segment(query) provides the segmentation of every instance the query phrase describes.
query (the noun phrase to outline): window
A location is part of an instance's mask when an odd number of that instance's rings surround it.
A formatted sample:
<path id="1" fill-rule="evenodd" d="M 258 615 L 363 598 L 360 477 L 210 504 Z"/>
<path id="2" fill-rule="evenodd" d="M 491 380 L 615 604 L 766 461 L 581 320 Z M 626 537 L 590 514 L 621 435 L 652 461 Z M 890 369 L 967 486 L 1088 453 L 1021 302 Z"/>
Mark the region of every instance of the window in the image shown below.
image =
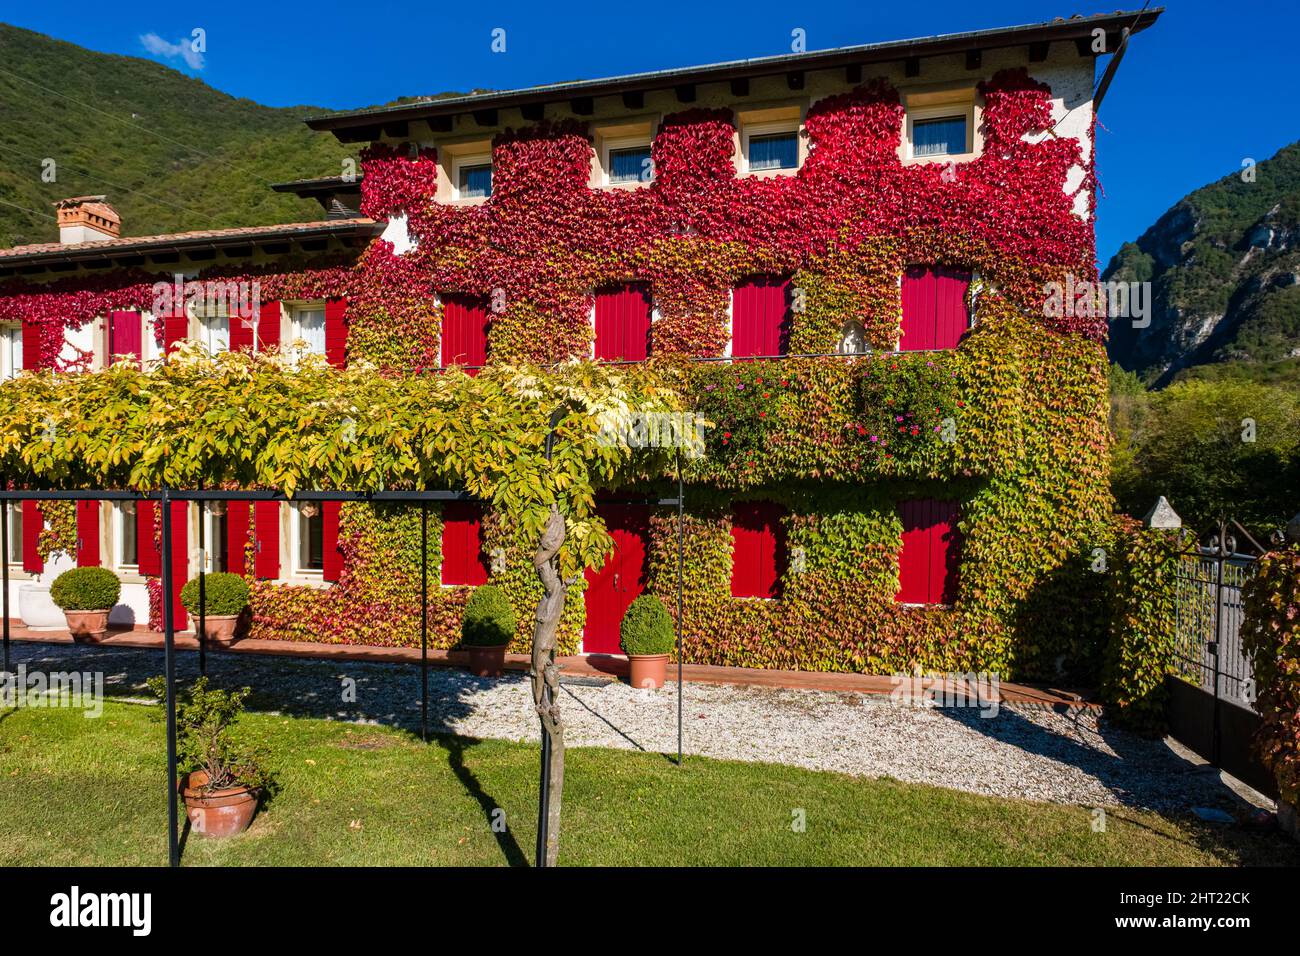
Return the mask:
<path id="1" fill-rule="evenodd" d="M 975 89 L 970 86 L 910 91 L 902 96 L 906 114 L 904 134 L 900 143 L 899 157 L 904 162 L 950 161 L 972 159 L 980 150 L 982 142 L 978 131 L 980 108 Z"/>
<path id="2" fill-rule="evenodd" d="M 486 199 L 492 195 L 492 166 L 489 158 L 486 162 L 481 158 L 477 160 L 462 160 L 456 164 L 456 199 Z"/>
<path id="3" fill-rule="evenodd" d="M 902 502 L 898 508 L 903 528 L 899 557 L 899 589 L 895 601 L 907 604 L 939 604 L 950 605 L 955 601 L 957 590 L 959 535 L 957 529 L 958 507 L 956 502 L 930 499 Z"/>
<path id="4" fill-rule="evenodd" d="M 10 565 L 23 565 L 23 510 L 20 502 L 9 502 L 7 509 L 7 552 L 6 559 Z"/>
<path id="5" fill-rule="evenodd" d="M 229 546 L 227 507 L 224 502 L 213 502 L 208 504 L 203 513 L 204 531 L 205 571 L 210 573 L 227 571 Z"/>
<path id="6" fill-rule="evenodd" d="M 447 586 L 465 585 L 476 586 L 486 583 L 488 576 L 483 560 L 481 531 L 482 507 L 471 502 L 448 502 L 443 511 L 441 583 Z"/>
<path id="7" fill-rule="evenodd" d="M 326 355 L 326 315 L 323 303 L 298 308 L 294 310 L 292 324 L 292 338 L 306 343 L 304 350 L 307 354 Z"/>
<path id="8" fill-rule="evenodd" d="M 650 297 L 644 286 L 637 284 L 627 285 L 596 291 L 594 306 L 594 358 L 604 361 L 642 361 L 648 357 L 652 321 Z"/>
<path id="9" fill-rule="evenodd" d="M 608 175 L 610 184 L 621 185 L 651 182 L 653 178 L 653 167 L 650 144 L 646 144 L 619 148 L 610 148 L 608 155 Z"/>
<path id="10" fill-rule="evenodd" d="M 771 277 L 758 277 L 741 284 L 732 291 L 732 333 L 731 356 L 738 357 L 773 356 L 787 354 L 791 319 L 788 297 L 789 283 L 787 279 Z"/>
<path id="11" fill-rule="evenodd" d="M 139 566 L 138 543 L 137 506 L 135 502 L 124 502 L 113 506 L 112 526 L 114 547 L 113 554 L 113 563 L 116 568 L 136 570 Z"/>
<path id="12" fill-rule="evenodd" d="M 737 503 L 733 507 L 732 535 L 733 559 L 731 594 L 735 597 L 775 598 L 779 596 L 781 577 L 785 570 L 786 558 L 785 535 L 782 518 L 786 510 L 771 501 Z"/>
<path id="13" fill-rule="evenodd" d="M 201 334 L 201 342 L 209 352 L 214 354 L 230 350 L 230 319 L 223 308 L 206 314 L 200 318 Z"/>
<path id="14" fill-rule="evenodd" d="M 967 298 L 971 277 L 970 273 L 950 268 L 933 266 L 912 266 L 903 275 L 901 294 L 902 319 L 899 346 L 900 351 L 952 349 L 957 346 L 970 325 Z"/>
<path id="15" fill-rule="evenodd" d="M 293 520 L 292 536 L 293 548 L 293 566 L 295 573 L 311 575 L 322 574 L 324 569 L 324 517 L 320 504 L 316 502 L 301 502 L 293 505 L 291 509 Z"/>
<path id="16" fill-rule="evenodd" d="M 802 159 L 802 147 L 800 136 L 802 110 L 800 105 L 792 105 L 748 110 L 738 114 L 739 133 L 737 171 L 739 175 L 771 176 L 792 175 L 799 169 Z"/>
<path id="17" fill-rule="evenodd" d="M 922 158 L 963 154 L 967 152 L 967 118 L 963 115 L 913 121 L 913 157 Z"/>
<path id="18" fill-rule="evenodd" d="M 0 380 L 14 379 L 23 368 L 23 341 L 22 326 L 18 324 L 0 326 Z"/>
<path id="19" fill-rule="evenodd" d="M 760 171 L 774 169 L 795 169 L 798 165 L 798 151 L 797 134 L 793 132 L 753 136 L 749 138 L 748 164 L 751 171 Z"/>

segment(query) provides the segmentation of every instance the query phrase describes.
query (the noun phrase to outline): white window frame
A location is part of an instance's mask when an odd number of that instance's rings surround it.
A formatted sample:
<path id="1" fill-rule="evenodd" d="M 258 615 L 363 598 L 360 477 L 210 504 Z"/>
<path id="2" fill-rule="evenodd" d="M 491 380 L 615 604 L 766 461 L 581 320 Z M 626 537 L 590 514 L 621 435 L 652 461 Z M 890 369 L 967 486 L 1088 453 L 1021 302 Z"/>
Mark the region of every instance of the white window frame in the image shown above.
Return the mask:
<path id="1" fill-rule="evenodd" d="M 634 181 L 615 182 L 612 178 L 612 153 L 621 150 L 642 148 L 652 152 L 652 143 L 650 135 L 635 135 L 612 138 L 600 137 L 600 186 L 604 189 L 637 189 L 649 187 L 654 182 L 655 174 L 652 158 L 650 169 L 650 179 L 639 178 Z"/>
<path id="2" fill-rule="evenodd" d="M 221 308 L 201 311 L 191 309 L 191 317 L 197 324 L 198 340 L 207 350 L 213 354 L 230 351 L 231 329 L 231 319 L 227 308 L 224 304 Z M 224 327 L 224 347 L 216 349 L 213 345 L 214 336 L 218 338 Z"/>
<path id="3" fill-rule="evenodd" d="M 202 566 L 205 573 L 216 573 L 214 557 L 220 550 L 213 546 L 216 539 L 216 524 L 219 519 L 227 519 L 227 534 L 229 533 L 228 510 L 219 515 L 215 514 L 212 508 L 212 503 L 208 503 L 206 508 L 199 505 L 199 519 L 203 524 L 203 539 L 204 543 L 202 559 Z M 222 552 L 223 564 L 226 555 Z M 229 570 L 224 567 L 220 570 Z"/>
<path id="4" fill-rule="evenodd" d="M 3 333 L 0 337 L 0 380 L 9 380 L 17 377 L 23 368 L 23 332 L 21 323 L 4 323 L 0 328 Z"/>
<path id="5" fill-rule="evenodd" d="M 802 121 L 797 118 L 786 119 L 752 123 L 742 122 L 740 133 L 741 149 L 741 175 L 754 177 L 791 176 L 796 175 L 804 164 L 804 151 L 802 147 Z M 796 166 L 789 168 L 767 169 L 756 170 L 750 169 L 750 142 L 753 137 L 761 137 L 778 134 L 793 134 L 795 138 L 796 152 Z"/>
<path id="6" fill-rule="evenodd" d="M 11 569 L 17 569 L 21 572 L 23 564 L 23 532 L 22 528 L 23 514 L 22 501 L 11 501 L 8 505 L 7 514 L 8 526 L 8 543 L 10 551 L 16 553 L 18 559 L 12 560 L 8 554 L 4 556 Z"/>
<path id="7" fill-rule="evenodd" d="M 139 508 L 135 502 L 119 502 L 112 505 L 110 527 L 112 568 L 126 574 L 139 575 L 138 551 L 137 549 L 136 562 L 128 564 L 124 560 L 124 548 L 127 537 L 125 530 L 126 509 L 130 507 Z M 134 533 L 130 536 L 136 540 L 136 545 L 138 549 L 138 536 Z"/>
<path id="8" fill-rule="evenodd" d="M 452 156 L 451 169 L 451 188 L 453 200 L 462 204 L 480 204 L 487 201 L 492 196 L 462 196 L 460 183 L 461 171 L 467 167 L 487 166 L 491 171 L 493 179 L 493 192 L 495 192 L 495 171 L 491 153 L 480 153 L 457 154 Z"/>
<path id="9" fill-rule="evenodd" d="M 327 354 L 327 347 L 324 341 L 325 314 L 326 304 L 324 300 L 318 300 L 292 304 L 290 314 L 290 341 L 305 341 L 302 331 L 302 314 L 309 312 L 319 312 L 321 317 L 322 336 L 321 351 L 317 352 L 307 352 L 303 354 L 317 354 L 323 357 Z"/>
<path id="10" fill-rule="evenodd" d="M 903 134 L 899 146 L 899 157 L 903 164 L 968 162 L 976 158 L 982 153 L 982 139 L 978 127 L 981 120 L 980 100 L 974 87 L 962 87 L 905 93 L 903 97 L 905 112 Z M 916 156 L 914 152 L 914 137 L 913 130 L 915 122 L 958 116 L 964 117 L 966 124 L 965 152 Z"/>
<path id="11" fill-rule="evenodd" d="M 303 567 L 303 556 L 301 552 L 301 544 L 302 522 L 308 519 L 301 513 L 304 506 L 316 508 L 318 517 L 323 509 L 323 503 L 318 501 L 309 502 L 291 502 L 288 509 L 289 565 L 290 576 L 297 579 L 319 582 L 323 582 L 323 556 L 321 569 L 311 569 Z"/>

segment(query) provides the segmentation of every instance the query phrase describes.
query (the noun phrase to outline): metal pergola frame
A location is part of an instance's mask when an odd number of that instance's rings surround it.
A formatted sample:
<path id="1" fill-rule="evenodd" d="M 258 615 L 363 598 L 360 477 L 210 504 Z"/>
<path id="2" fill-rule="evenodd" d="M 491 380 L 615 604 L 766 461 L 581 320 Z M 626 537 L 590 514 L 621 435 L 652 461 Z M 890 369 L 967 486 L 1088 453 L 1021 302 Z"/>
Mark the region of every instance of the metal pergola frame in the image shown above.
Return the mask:
<path id="1" fill-rule="evenodd" d="M 421 738 L 428 742 L 428 573 L 427 544 L 429 503 L 457 501 L 487 502 L 460 490 L 401 490 L 369 492 L 302 490 L 290 497 L 283 492 L 268 490 L 181 490 L 164 487 L 154 493 L 111 489 L 60 490 L 0 489 L 0 607 L 3 652 L 2 673 L 12 673 L 10 651 L 9 502 L 35 500 L 151 501 L 160 503 L 162 609 L 165 658 L 169 867 L 176 867 L 180 864 L 177 759 L 176 745 L 174 587 L 172 555 L 172 502 L 198 502 L 200 506 L 199 549 L 204 550 L 202 508 L 210 501 L 323 501 L 419 504 L 421 516 Z M 677 652 L 677 766 L 683 765 L 682 573 L 684 545 L 684 483 L 678 457 L 677 497 L 648 497 L 601 500 L 600 504 L 676 507 L 678 524 L 676 644 Z M 199 564 L 200 602 L 197 631 L 200 673 L 206 673 L 206 618 L 203 599 L 206 553 Z M 547 775 L 550 767 L 543 752 L 537 866 L 545 866 Z M 543 727 L 543 748 L 549 747 L 549 736 Z"/>

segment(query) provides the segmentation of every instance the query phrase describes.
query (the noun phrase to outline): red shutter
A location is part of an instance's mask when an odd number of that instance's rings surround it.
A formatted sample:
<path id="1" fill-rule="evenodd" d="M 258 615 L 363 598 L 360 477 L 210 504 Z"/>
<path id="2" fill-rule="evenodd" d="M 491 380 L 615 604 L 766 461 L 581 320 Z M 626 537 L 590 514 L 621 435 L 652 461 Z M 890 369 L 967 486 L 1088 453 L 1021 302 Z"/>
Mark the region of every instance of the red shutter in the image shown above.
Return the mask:
<path id="1" fill-rule="evenodd" d="M 444 367 L 455 365 L 478 367 L 486 364 L 487 336 L 489 317 L 487 306 L 482 300 L 467 296 L 449 295 L 443 298 L 443 307 L 441 350 L 441 363 Z M 470 374 L 475 374 L 476 369 L 470 368 Z"/>
<path id="2" fill-rule="evenodd" d="M 172 580 L 173 628 L 184 629 L 187 624 L 186 612 L 180 601 L 180 593 L 188 578 L 188 503 L 183 501 L 170 502 L 171 516 L 171 568 Z"/>
<path id="3" fill-rule="evenodd" d="M 159 576 L 161 572 L 161 560 L 159 548 L 155 539 L 156 515 L 156 504 L 152 501 L 140 501 L 136 503 L 137 531 L 137 559 L 139 573 L 144 576 Z"/>
<path id="4" fill-rule="evenodd" d="M 250 505 L 245 501 L 232 501 L 226 503 L 227 548 L 226 561 L 227 570 L 232 573 L 242 575 L 246 573 L 246 549 L 249 533 Z"/>
<path id="5" fill-rule="evenodd" d="M 969 326 L 969 314 L 967 304 L 967 296 L 971 278 L 970 274 L 951 269 L 939 268 L 935 270 L 936 298 L 936 316 L 935 349 L 955 349 Z"/>
<path id="6" fill-rule="evenodd" d="M 229 316 L 229 350 L 233 352 L 241 350 L 251 352 L 254 346 L 254 317 L 251 309 L 244 309 L 238 314 Z"/>
<path id="7" fill-rule="evenodd" d="M 44 520 L 38 502 L 25 499 L 22 503 L 22 551 L 24 572 L 39 574 L 44 570 L 43 560 L 38 553 L 38 543 L 40 534 L 43 529 Z"/>
<path id="8" fill-rule="evenodd" d="M 343 560 L 339 545 L 339 526 L 341 502 L 335 501 L 326 501 L 321 503 L 323 524 L 323 579 L 327 581 L 338 581 L 341 575 Z"/>
<path id="9" fill-rule="evenodd" d="M 482 507 L 472 502 L 448 502 L 443 509 L 442 560 L 441 581 L 443 585 L 466 585 L 477 586 L 487 582 L 488 572 L 483 560 L 481 524 L 482 520 Z"/>
<path id="10" fill-rule="evenodd" d="M 258 352 L 278 347 L 281 343 L 281 326 L 282 318 L 281 305 L 279 301 L 261 302 L 257 328 Z"/>
<path id="11" fill-rule="evenodd" d="M 259 502 L 254 503 L 255 538 L 257 550 L 255 560 L 255 573 L 257 577 L 267 579 L 277 579 L 280 575 L 280 502 Z"/>
<path id="12" fill-rule="evenodd" d="M 903 351 L 933 349 L 935 345 L 937 288 L 933 272 L 926 267 L 914 266 L 906 270 L 903 277 L 901 295 L 902 316 L 899 349 Z"/>
<path id="13" fill-rule="evenodd" d="M 912 266 L 904 272 L 901 297 L 902 320 L 899 350 L 951 349 L 956 347 L 970 325 L 966 300 L 971 277 L 969 273 L 940 267 Z"/>
<path id="14" fill-rule="evenodd" d="M 648 358 L 651 327 L 651 302 L 644 285 L 632 284 L 613 289 L 597 291 L 595 298 L 595 359 L 609 361 L 640 361 Z"/>
<path id="15" fill-rule="evenodd" d="M 895 601 L 914 604 L 952 604 L 956 597 L 960 535 L 956 527 L 958 507 L 956 502 L 924 499 L 900 503 L 899 510 L 903 530 L 899 562 L 900 588 Z"/>
<path id="16" fill-rule="evenodd" d="M 23 368 L 27 370 L 35 370 L 47 367 L 41 353 L 41 324 L 24 322 L 22 328 Z"/>
<path id="17" fill-rule="evenodd" d="M 188 337 L 189 319 L 183 307 L 178 313 L 163 316 L 164 349 L 166 354 L 170 354 L 175 348 L 177 344 Z"/>
<path id="18" fill-rule="evenodd" d="M 737 286 L 733 291 L 732 340 L 731 354 L 735 357 L 781 355 L 787 353 L 790 321 L 788 302 L 788 280 L 773 278 L 757 278 Z"/>
<path id="19" fill-rule="evenodd" d="M 143 356 L 143 321 L 140 313 L 133 311 L 112 311 L 109 316 L 109 345 L 110 363 L 113 356 L 134 356 L 136 367 L 140 367 Z"/>
<path id="20" fill-rule="evenodd" d="M 100 506 L 99 501 L 76 501 L 77 539 L 77 566 L 97 566 L 101 565 L 100 542 L 100 526 L 99 522 Z"/>
<path id="21" fill-rule="evenodd" d="M 347 303 L 346 299 L 330 299 L 325 304 L 325 332 L 326 356 L 329 363 L 335 367 L 342 368 L 346 366 L 346 350 L 347 332 L 346 315 Z"/>
<path id="22" fill-rule="evenodd" d="M 731 592 L 734 597 L 777 597 L 780 592 L 780 580 L 785 568 L 786 557 L 785 536 L 781 519 L 785 510 L 773 502 L 744 502 L 733 505 L 732 537 L 733 541 L 733 566 Z"/>

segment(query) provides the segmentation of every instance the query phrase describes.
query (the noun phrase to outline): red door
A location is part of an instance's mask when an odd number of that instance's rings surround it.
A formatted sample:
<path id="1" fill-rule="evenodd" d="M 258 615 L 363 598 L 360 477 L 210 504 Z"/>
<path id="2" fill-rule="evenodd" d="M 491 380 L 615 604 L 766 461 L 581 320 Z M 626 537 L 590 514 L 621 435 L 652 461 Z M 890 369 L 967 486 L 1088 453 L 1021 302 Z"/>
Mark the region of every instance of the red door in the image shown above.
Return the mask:
<path id="1" fill-rule="evenodd" d="M 469 366 L 469 374 L 476 374 L 476 369 L 486 363 L 487 332 L 489 316 L 486 304 L 480 299 L 458 295 L 448 295 L 443 298 L 444 304 L 441 341 L 441 362 L 444 367 L 452 365 Z"/>
<path id="2" fill-rule="evenodd" d="M 789 280 L 768 277 L 752 279 L 733 288 L 732 337 L 731 353 L 733 357 L 770 356 L 787 354 L 790 329 L 790 311 L 788 302 Z"/>
<path id="3" fill-rule="evenodd" d="M 651 303 L 644 286 L 632 284 L 598 291 L 595 298 L 595 359 L 605 361 L 642 361 L 648 357 L 651 325 Z"/>
<path id="4" fill-rule="evenodd" d="M 582 651 L 589 654 L 621 654 L 619 630 L 624 613 L 633 600 L 643 592 L 645 555 L 648 538 L 648 515 L 644 507 L 621 505 L 598 506 L 598 511 L 615 543 L 615 549 L 599 571 L 586 570 L 587 587 L 585 594 L 586 622 L 584 630 Z"/>

